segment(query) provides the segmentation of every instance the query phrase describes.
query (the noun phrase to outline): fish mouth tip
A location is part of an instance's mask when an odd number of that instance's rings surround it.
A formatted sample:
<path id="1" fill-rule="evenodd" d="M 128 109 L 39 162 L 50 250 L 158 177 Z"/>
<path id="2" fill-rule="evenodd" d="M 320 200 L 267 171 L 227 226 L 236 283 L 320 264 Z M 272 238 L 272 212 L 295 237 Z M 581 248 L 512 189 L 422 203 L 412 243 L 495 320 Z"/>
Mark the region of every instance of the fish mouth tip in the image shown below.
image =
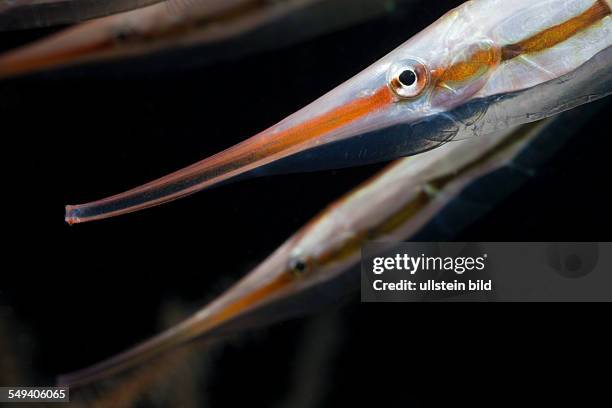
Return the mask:
<path id="1" fill-rule="evenodd" d="M 79 216 L 79 210 L 77 206 L 70 205 L 66 205 L 65 208 L 65 222 L 70 225 L 81 223 L 81 220 Z"/>
<path id="2" fill-rule="evenodd" d="M 72 373 L 68 373 L 66 374 L 61 374 L 56 377 L 55 382 L 57 387 L 79 388 L 83 386 L 84 384 L 80 382 L 78 378 Z"/>
<path id="3" fill-rule="evenodd" d="M 67 382 L 67 380 L 65 375 L 58 375 L 56 379 L 56 386 L 61 387 L 70 385 L 68 380 Z"/>

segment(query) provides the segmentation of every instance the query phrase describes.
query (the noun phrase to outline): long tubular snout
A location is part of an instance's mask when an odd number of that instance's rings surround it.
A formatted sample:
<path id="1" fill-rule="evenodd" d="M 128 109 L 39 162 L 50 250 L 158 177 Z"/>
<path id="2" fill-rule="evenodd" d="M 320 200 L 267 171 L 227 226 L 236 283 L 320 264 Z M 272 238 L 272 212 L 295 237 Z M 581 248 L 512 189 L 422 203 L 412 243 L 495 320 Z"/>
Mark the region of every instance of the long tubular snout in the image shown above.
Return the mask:
<path id="1" fill-rule="evenodd" d="M 217 51 L 217 45 L 228 40 L 235 41 L 235 49 L 230 53 L 233 57 L 266 49 L 284 47 L 296 42 L 391 12 L 378 0 L 288 0 L 278 1 L 242 0 L 143 0 L 140 8 L 81 23 L 34 42 L 0 54 L 0 79 L 14 77 L 83 64 L 152 55 L 169 50 L 197 48 L 199 64 L 227 58 L 226 53 Z M 0 31 L 19 24 L 27 25 L 31 17 L 14 16 L 16 4 L 3 11 L 0 0 Z M 74 4 L 74 8 L 105 7 L 118 0 L 52 0 L 53 5 Z M 286 32 L 281 39 L 269 32 Z M 125 0 L 126 6 L 135 0 Z M 44 4 L 37 3 L 36 10 Z M 409 3 L 413 0 L 400 0 Z M 69 17 L 76 20 L 76 16 Z"/>
<path id="2" fill-rule="evenodd" d="M 71 206 L 66 206 L 66 221 L 70 224 L 106 218 L 139 210 L 177 199 L 256 168 L 304 150 L 330 142 L 342 136 L 342 130 L 388 106 L 392 102 L 394 97 L 390 89 L 382 87 L 371 95 L 360 96 L 322 113 L 310 117 L 309 113 L 317 104 L 300 112 L 275 126 L 227 150 L 186 168 L 130 191 L 88 204 Z"/>
<path id="3" fill-rule="evenodd" d="M 228 35 L 220 26 L 233 26 L 229 22 L 255 11 L 250 8 L 261 3 L 253 0 L 226 0 L 222 2 L 215 0 L 197 0 L 186 2 L 182 0 L 145 0 L 148 6 L 139 8 L 81 23 L 60 31 L 33 43 L 6 52 L 0 55 L 0 79 L 7 78 L 84 63 L 106 60 L 127 56 L 137 56 L 175 45 L 188 45 L 190 33 L 201 32 L 197 39 L 201 43 L 213 42 Z M 216 29 L 205 30 L 207 27 L 216 25 Z M 0 14 L 0 23 L 4 14 Z M 92 3 L 105 3 L 96 1 Z"/>
<path id="4" fill-rule="evenodd" d="M 311 284 L 304 279 L 300 279 L 288 269 L 291 244 L 287 243 L 279 248 L 271 257 L 214 301 L 181 323 L 153 338 L 107 360 L 76 372 L 61 376 L 57 381 L 61 384 L 75 386 L 84 385 L 107 377 L 112 374 L 124 371 L 173 349 L 181 346 L 197 338 L 212 338 L 275 319 L 267 307 L 277 308 L 279 303 Z"/>

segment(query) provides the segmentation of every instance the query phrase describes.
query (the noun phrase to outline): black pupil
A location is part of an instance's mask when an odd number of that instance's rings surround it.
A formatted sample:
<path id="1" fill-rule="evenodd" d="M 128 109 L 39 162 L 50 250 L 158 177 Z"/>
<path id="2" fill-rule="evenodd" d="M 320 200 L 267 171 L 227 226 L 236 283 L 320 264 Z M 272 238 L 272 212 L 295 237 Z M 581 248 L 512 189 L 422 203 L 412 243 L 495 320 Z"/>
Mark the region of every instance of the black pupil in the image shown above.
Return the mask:
<path id="1" fill-rule="evenodd" d="M 302 260 L 294 260 L 293 263 L 293 269 L 297 272 L 303 272 L 305 271 L 307 267 L 306 263 Z"/>
<path id="2" fill-rule="evenodd" d="M 399 79 L 401 83 L 405 86 L 410 86 L 414 84 L 416 82 L 417 78 L 415 72 L 411 70 L 405 70 L 400 74 Z"/>

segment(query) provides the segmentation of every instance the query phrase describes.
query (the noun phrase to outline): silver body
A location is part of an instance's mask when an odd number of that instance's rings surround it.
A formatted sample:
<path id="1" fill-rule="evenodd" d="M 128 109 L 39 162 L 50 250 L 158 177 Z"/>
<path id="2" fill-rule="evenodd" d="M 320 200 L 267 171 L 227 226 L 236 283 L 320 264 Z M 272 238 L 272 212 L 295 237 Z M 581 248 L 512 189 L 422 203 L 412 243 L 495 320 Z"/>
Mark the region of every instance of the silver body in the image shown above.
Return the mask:
<path id="1" fill-rule="evenodd" d="M 222 58 L 228 54 L 235 58 L 239 54 L 281 47 L 388 13 L 384 3 L 377 0 L 285 0 L 273 2 L 254 0 L 233 0 L 229 1 L 207 0 L 165 0 L 149 6 L 76 25 L 53 35 L 0 56 L 0 78 L 84 63 L 136 57 L 171 50 L 197 48 L 198 60 L 210 61 Z M 225 41 L 229 38 L 241 39 L 231 53 L 203 47 Z"/>
<path id="2" fill-rule="evenodd" d="M 67 207 L 66 220 L 71 223 L 90 221 L 135 211 L 177 199 L 214 185 L 265 167 L 268 173 L 284 171 L 295 164 L 302 170 L 351 166 L 409 156 L 437 147 L 449 141 L 474 136 L 484 136 L 507 127 L 537 120 L 610 94 L 610 46 L 612 42 L 612 16 L 607 0 L 545 0 L 536 2 L 525 0 L 473 0 L 446 14 L 435 23 L 353 78 L 301 110 L 242 143 L 184 169 L 121 194 L 90 203 Z M 430 79 L 421 91 L 411 98 L 398 97 L 390 88 L 399 67 L 419 65 Z M 509 50 L 516 52 L 517 47 L 524 47 L 521 52 L 509 57 Z M 544 33 L 544 40 L 529 40 Z M 546 45 L 538 49 L 538 41 Z"/>

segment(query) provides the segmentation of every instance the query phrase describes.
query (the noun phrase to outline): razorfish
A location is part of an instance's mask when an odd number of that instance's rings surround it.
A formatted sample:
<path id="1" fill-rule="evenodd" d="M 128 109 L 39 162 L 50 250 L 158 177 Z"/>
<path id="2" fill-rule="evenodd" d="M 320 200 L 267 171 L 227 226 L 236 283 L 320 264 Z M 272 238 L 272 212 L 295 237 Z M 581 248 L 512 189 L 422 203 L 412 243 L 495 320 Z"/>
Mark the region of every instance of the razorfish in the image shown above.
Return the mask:
<path id="1" fill-rule="evenodd" d="M 385 3 L 378 0 L 284 0 L 278 1 L 256 0 L 167 0 L 150 6 L 82 23 L 0 55 L 0 78 L 5 78 L 80 64 L 139 57 L 171 50 L 189 50 L 197 54 L 198 61 L 208 62 L 253 52 L 282 47 L 384 15 L 393 11 Z M 230 39 L 234 40 L 232 52 L 228 53 L 225 45 L 221 50 L 213 46 Z M 394 0 L 412 6 L 413 0 Z"/>
<path id="2" fill-rule="evenodd" d="M 608 95 L 612 89 L 611 72 L 612 17 L 610 0 L 545 0 L 536 2 L 525 0 L 474 0 L 452 10 L 432 25 L 350 80 L 281 122 L 233 147 L 181 170 L 126 192 L 94 202 L 66 207 L 66 222 L 76 223 L 102 219 L 159 205 L 235 178 L 294 171 L 344 167 L 384 161 L 417 154 L 441 146 L 449 141 L 485 135 L 513 126 L 538 120 Z"/>

